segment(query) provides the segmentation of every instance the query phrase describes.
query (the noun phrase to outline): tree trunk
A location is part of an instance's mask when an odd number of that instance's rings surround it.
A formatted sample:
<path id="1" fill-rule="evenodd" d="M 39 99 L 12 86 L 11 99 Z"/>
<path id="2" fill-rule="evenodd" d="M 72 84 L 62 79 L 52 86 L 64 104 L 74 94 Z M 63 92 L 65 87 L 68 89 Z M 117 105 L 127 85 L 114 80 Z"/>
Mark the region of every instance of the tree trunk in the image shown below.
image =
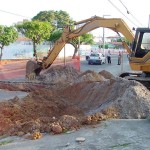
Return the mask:
<path id="1" fill-rule="evenodd" d="M 78 47 L 75 47 L 73 57 L 72 55 L 72 59 L 74 59 L 78 51 Z"/>
<path id="2" fill-rule="evenodd" d="M 34 54 L 33 52 L 33 57 L 35 57 L 37 62 L 37 54 L 36 48 L 36 44 L 37 43 L 33 42 L 33 50 Z"/>
<path id="3" fill-rule="evenodd" d="M 3 51 L 2 53 L 3 47 L 0 47 L 1 51 L 0 56 L 0 62 L 2 59 Z"/>

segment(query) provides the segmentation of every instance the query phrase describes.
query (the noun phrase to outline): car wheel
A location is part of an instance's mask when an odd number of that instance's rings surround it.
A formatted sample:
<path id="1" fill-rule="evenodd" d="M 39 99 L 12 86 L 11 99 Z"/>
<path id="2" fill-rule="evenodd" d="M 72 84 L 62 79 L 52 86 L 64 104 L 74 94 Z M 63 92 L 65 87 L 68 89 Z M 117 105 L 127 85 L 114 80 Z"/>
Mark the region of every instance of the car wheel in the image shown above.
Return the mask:
<path id="1" fill-rule="evenodd" d="M 92 62 L 88 61 L 88 64 L 91 65 L 91 63 Z"/>
<path id="2" fill-rule="evenodd" d="M 103 64 L 102 63 L 102 61 L 100 61 L 99 65 Z"/>
<path id="3" fill-rule="evenodd" d="M 86 56 L 86 60 L 87 60 L 91 57 L 88 56 Z"/>

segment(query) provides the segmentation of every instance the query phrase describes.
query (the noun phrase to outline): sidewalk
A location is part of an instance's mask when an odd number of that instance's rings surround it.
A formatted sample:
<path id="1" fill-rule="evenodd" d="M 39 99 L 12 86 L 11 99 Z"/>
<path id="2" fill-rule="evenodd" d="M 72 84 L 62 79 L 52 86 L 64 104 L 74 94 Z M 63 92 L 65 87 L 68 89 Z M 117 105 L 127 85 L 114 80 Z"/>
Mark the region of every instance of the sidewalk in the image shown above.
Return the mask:
<path id="1" fill-rule="evenodd" d="M 28 140 L 23 138 L 15 137 L 1 138 L 0 143 L 0 144 L 5 141 L 4 145 L 0 146 L 0 150 L 149 150 L 150 148 L 150 120 L 133 120 L 127 119 L 129 120 L 109 120 L 98 124 L 96 128 L 88 127 L 83 128 L 78 131 L 77 131 L 70 133 L 66 133 L 59 135 L 46 135 L 42 138 L 38 140 Z M 77 142 L 76 139 L 78 137 L 84 137 L 86 141 L 82 142 Z"/>

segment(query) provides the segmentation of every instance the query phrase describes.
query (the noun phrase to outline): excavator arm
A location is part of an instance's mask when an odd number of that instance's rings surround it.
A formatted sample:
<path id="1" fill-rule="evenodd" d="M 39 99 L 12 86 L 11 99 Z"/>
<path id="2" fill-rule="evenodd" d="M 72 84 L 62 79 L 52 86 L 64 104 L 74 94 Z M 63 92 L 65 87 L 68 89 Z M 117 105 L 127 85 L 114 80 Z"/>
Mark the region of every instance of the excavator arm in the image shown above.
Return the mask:
<path id="1" fill-rule="evenodd" d="M 72 39 L 80 36 L 91 31 L 100 27 L 107 28 L 108 28 L 114 31 L 115 32 L 120 33 L 124 36 L 132 43 L 134 39 L 134 36 L 131 30 L 128 26 L 122 19 L 108 18 L 103 18 L 95 16 L 95 17 L 90 18 L 85 20 L 79 21 L 81 22 L 77 22 L 73 25 L 80 26 L 74 30 L 71 30 L 69 26 L 65 27 L 61 37 L 55 42 L 54 46 L 47 56 L 43 59 L 41 64 L 40 67 L 36 67 L 31 69 L 31 71 L 25 71 L 29 74 L 25 76 L 29 76 L 34 72 L 37 76 L 42 69 L 46 69 L 51 66 L 51 65 L 58 55 L 59 53 L 65 45 L 67 43 Z M 132 52 L 131 50 L 125 42 L 123 42 L 123 45 L 127 50 L 130 55 Z M 27 66 L 26 68 L 28 68 Z"/>
<path id="2" fill-rule="evenodd" d="M 114 32 L 118 32 L 125 36 L 130 42 L 131 43 L 133 42 L 134 38 L 134 36 L 131 30 L 127 25 L 122 19 L 112 19 L 114 18 L 109 19 L 98 17 L 93 17 L 95 18 L 91 18 L 78 22 L 76 22 L 75 25 L 80 26 L 80 27 L 76 29 L 71 31 L 69 27 L 70 26 L 65 27 L 61 37 L 56 41 L 54 46 L 53 48 L 48 55 L 46 60 L 44 61 L 43 62 L 43 69 L 45 69 L 49 67 L 53 62 L 58 55 L 61 50 L 65 45 L 65 44 L 69 42 L 69 40 L 80 36 L 91 31 L 100 27 L 108 28 L 114 31 Z M 123 45 L 127 50 L 130 55 L 132 51 L 131 50 L 125 42 L 123 42 Z"/>

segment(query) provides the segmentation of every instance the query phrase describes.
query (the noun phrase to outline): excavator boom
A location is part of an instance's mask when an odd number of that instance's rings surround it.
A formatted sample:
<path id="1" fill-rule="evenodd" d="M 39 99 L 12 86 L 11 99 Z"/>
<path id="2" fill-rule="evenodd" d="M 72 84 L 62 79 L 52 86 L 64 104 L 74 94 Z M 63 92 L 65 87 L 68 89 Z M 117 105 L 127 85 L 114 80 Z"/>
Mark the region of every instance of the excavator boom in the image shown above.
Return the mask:
<path id="1" fill-rule="evenodd" d="M 45 69 L 49 67 L 53 62 L 58 55 L 61 50 L 69 40 L 80 36 L 91 31 L 100 27 L 103 27 L 108 28 L 116 32 L 118 32 L 122 34 L 132 43 L 134 39 L 134 35 L 131 30 L 127 25 L 122 19 L 107 19 L 99 17 L 95 17 L 93 18 L 89 18 L 91 19 L 84 20 L 80 22 L 76 22 L 75 25 L 80 25 L 80 27 L 76 29 L 71 31 L 69 27 L 70 26 L 65 27 L 61 37 L 56 41 L 54 46 L 47 58 L 43 63 L 43 68 Z M 124 43 L 123 46 L 127 49 L 128 53 L 131 53 L 131 51 L 126 43 Z"/>

